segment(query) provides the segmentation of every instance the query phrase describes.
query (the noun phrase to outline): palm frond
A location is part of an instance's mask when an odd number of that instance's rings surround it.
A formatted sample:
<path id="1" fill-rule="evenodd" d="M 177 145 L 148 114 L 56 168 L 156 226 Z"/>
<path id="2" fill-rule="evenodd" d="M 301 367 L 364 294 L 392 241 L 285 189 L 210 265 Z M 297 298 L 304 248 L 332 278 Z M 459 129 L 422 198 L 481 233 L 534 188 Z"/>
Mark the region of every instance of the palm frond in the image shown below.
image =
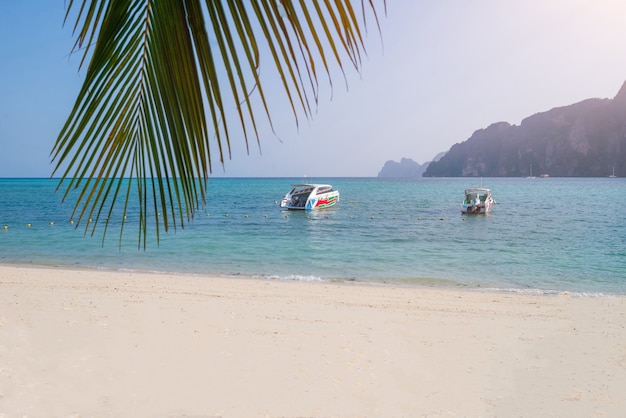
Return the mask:
<path id="1" fill-rule="evenodd" d="M 81 68 L 88 61 L 84 84 L 52 151 L 54 174 L 60 174 L 58 189 L 65 188 L 63 199 L 77 192 L 73 216 L 79 225 L 84 223 L 85 233 L 94 234 L 98 224 L 104 221 L 104 238 L 117 201 L 124 197 L 122 212 L 125 220 L 131 194 L 136 193 L 139 206 L 139 243 L 147 244 L 147 219 L 154 218 L 157 243 L 160 231 L 184 225 L 204 203 L 208 177 L 213 167 L 210 140 L 214 136 L 220 163 L 230 156 L 230 143 L 233 132 L 226 109 L 233 103 L 246 148 L 251 135 L 259 142 L 257 115 L 261 112 L 272 126 L 268 101 L 259 75 L 262 55 L 271 57 L 297 124 L 300 113 L 309 118 L 318 101 L 318 66 L 332 79 L 327 50 L 331 52 L 341 72 L 345 71 L 341 56 L 346 56 L 356 70 L 360 70 L 364 42 L 352 3 L 348 0 L 316 2 L 277 0 L 114 0 L 96 0 L 77 2 L 69 0 L 66 21 L 75 13 L 76 51 L 82 50 Z M 372 0 L 367 5 L 361 0 L 364 22 L 367 10 L 379 21 Z M 259 110 L 250 99 L 252 93 L 262 106 Z"/>

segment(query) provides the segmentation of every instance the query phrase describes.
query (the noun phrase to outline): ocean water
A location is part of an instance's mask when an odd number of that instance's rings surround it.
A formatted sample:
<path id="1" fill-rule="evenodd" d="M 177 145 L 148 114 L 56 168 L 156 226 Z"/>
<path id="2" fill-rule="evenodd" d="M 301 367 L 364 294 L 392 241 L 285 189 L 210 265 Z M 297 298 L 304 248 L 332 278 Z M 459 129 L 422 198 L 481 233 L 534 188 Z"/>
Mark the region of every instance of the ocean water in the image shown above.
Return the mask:
<path id="1" fill-rule="evenodd" d="M 562 291 L 593 295 L 626 293 L 626 179 L 618 178 L 426 178 L 411 180 L 393 180 L 373 178 L 310 178 L 305 180 L 332 184 L 342 195 L 334 208 L 312 212 L 284 212 L 277 204 L 293 183 L 302 182 L 301 178 L 216 178 L 209 181 L 207 204 L 186 227 L 162 235 L 159 245 L 151 232 L 147 249 L 138 249 L 136 218 L 129 216 L 121 241 L 118 224 L 113 223 L 104 240 L 101 231 L 85 236 L 84 228 L 69 223 L 72 205 L 61 203 L 61 193 L 55 193 L 56 179 L 0 179 L 0 263 L 11 264 L 192 273 L 203 275 L 233 275 L 285 280 L 350 280 L 408 285 L 461 286 L 550 293 Z M 461 215 L 460 210 L 464 188 L 482 185 L 491 189 L 497 202 L 491 214 L 480 216 Z"/>

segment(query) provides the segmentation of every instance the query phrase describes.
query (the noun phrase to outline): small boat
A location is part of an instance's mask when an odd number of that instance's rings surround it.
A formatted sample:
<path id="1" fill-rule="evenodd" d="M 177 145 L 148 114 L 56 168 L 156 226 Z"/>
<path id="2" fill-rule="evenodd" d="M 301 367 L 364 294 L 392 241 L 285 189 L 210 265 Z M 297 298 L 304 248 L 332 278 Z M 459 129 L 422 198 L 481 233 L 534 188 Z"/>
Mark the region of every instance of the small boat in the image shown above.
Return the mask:
<path id="1" fill-rule="evenodd" d="M 327 208 L 336 204 L 339 199 L 339 191 L 333 189 L 332 185 L 322 184 L 302 183 L 304 184 L 294 184 L 289 192 L 283 198 L 279 207 L 290 210 L 310 210 Z"/>
<path id="2" fill-rule="evenodd" d="M 465 214 L 484 214 L 490 212 L 494 204 L 496 203 L 492 196 L 491 190 L 486 188 L 478 187 L 480 188 L 470 188 L 465 190 L 465 198 L 462 204 L 461 212 Z"/>
<path id="3" fill-rule="evenodd" d="M 613 165 L 613 170 L 611 175 L 607 176 L 610 178 L 616 178 L 614 166 Z"/>

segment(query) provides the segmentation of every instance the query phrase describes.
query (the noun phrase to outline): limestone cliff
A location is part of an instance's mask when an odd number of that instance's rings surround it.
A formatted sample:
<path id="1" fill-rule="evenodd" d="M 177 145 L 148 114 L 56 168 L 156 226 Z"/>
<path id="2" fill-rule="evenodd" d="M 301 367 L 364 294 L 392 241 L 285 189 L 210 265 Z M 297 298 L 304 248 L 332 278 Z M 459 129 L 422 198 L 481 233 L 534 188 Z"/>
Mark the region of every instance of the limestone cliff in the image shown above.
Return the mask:
<path id="1" fill-rule="evenodd" d="M 496 177 L 529 175 L 531 167 L 534 175 L 585 177 L 608 176 L 614 168 L 618 177 L 626 176 L 626 81 L 613 99 L 589 99 L 570 105 L 556 108 L 527 117 L 518 126 L 503 122 L 494 123 L 486 128 L 478 130 L 467 140 L 453 146 L 440 160 L 430 163 L 424 172 L 423 176 L 475 176 Z"/>

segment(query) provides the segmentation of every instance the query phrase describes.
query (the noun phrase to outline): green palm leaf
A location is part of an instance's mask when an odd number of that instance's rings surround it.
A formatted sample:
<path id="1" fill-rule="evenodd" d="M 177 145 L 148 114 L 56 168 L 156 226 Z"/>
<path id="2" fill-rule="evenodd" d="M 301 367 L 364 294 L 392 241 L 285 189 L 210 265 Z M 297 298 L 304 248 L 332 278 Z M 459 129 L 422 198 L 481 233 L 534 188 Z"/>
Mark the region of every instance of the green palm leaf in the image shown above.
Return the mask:
<path id="1" fill-rule="evenodd" d="M 139 200 L 139 243 L 146 247 L 149 219 L 153 220 L 158 243 L 160 231 L 184 225 L 204 203 L 208 177 L 212 170 L 215 154 L 222 165 L 226 154 L 230 157 L 230 140 L 235 128 L 240 129 L 247 148 L 250 136 L 258 142 L 257 115 L 260 111 L 271 125 L 270 111 L 259 73 L 262 56 L 270 55 L 297 123 L 299 114 L 309 117 L 318 99 L 318 63 L 330 79 L 329 55 L 344 72 L 343 56 L 359 71 L 364 45 L 359 23 L 350 0 L 323 1 L 251 0 L 95 0 L 76 3 L 70 0 L 66 20 L 75 12 L 76 50 L 84 49 L 81 67 L 88 61 L 84 84 L 52 151 L 54 174 L 60 174 L 58 189 L 64 189 L 63 200 L 72 194 L 76 200 L 72 217 L 91 234 L 104 221 L 104 237 L 117 202 L 123 198 L 122 215 L 125 220 L 133 191 Z M 229 125 L 226 110 L 233 103 L 239 120 L 235 127 Z M 367 10 L 377 19 L 374 4 L 360 3 L 364 23 Z M 252 94 L 260 104 L 260 109 L 249 99 Z M 215 141 L 216 150 L 209 147 L 212 137 Z"/>

